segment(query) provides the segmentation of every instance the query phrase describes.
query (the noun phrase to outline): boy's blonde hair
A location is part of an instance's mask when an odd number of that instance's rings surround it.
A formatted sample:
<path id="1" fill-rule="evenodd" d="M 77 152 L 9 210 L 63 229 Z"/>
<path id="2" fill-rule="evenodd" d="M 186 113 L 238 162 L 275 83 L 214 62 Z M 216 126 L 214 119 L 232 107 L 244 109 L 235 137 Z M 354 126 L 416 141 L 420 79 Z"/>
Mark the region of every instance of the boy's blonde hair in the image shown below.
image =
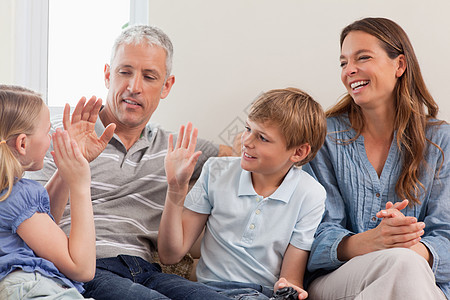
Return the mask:
<path id="1" fill-rule="evenodd" d="M 285 89 L 277 89 L 271 90 L 261 95 L 252 105 L 248 118 L 252 121 L 265 123 L 266 122 L 279 126 L 281 132 L 286 142 L 287 150 L 305 144 L 310 144 L 311 150 L 305 159 L 295 164 L 300 167 L 313 159 L 325 140 L 327 130 L 325 114 L 320 104 L 315 101 L 312 97 L 305 92 L 299 89 L 290 87 Z"/>
<path id="2" fill-rule="evenodd" d="M 22 178 L 24 170 L 16 156 L 15 144 L 15 140 L 19 134 L 32 134 L 35 129 L 35 124 L 45 104 L 39 94 L 22 87 L 9 85 L 0 85 L 0 179 L 0 192 L 7 188 L 7 192 L 0 196 L 0 201 L 5 200 L 10 194 L 14 183 L 18 180 Z"/>

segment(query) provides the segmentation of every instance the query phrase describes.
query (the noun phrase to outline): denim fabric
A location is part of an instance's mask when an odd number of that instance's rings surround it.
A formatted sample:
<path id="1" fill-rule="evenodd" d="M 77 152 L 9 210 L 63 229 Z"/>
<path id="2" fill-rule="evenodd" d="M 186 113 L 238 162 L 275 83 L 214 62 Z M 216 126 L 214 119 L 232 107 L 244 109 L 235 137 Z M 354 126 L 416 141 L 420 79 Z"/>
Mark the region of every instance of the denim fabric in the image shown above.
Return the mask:
<path id="1" fill-rule="evenodd" d="M 317 178 L 327 190 L 327 195 L 325 211 L 322 221 L 317 230 L 309 258 L 308 270 L 314 274 L 305 276 L 308 282 L 317 276 L 326 274 L 342 266 L 345 262 L 337 259 L 337 248 L 343 237 L 363 232 L 377 227 L 382 220 L 375 216 L 378 211 L 384 209 L 387 201 L 396 202 L 403 201 L 396 193 L 396 184 L 402 168 L 402 153 L 397 146 L 395 134 L 380 178 L 367 158 L 363 135 L 350 143 L 341 143 L 355 137 L 356 133 L 350 126 L 347 116 L 327 118 L 328 134 L 324 145 L 311 162 L 303 167 L 304 170 Z M 432 270 L 435 276 L 437 284 L 450 300 L 450 183 L 450 125 L 444 124 L 439 126 L 429 125 L 426 130 L 427 146 L 424 156 L 426 162 L 421 170 L 419 179 L 424 188 L 420 194 L 421 204 L 410 206 L 401 211 L 407 216 L 413 216 L 426 225 L 421 241 L 428 249 L 433 257 Z M 431 142 L 443 149 L 442 153 Z"/>
<path id="2" fill-rule="evenodd" d="M 86 293 L 82 294 L 86 297 L 90 297 L 100 300 L 105 299 L 110 300 L 139 299 L 169 299 L 194 300 L 229 299 L 200 283 L 193 282 L 176 275 L 162 273 L 159 265 L 155 263 L 150 263 L 138 257 L 125 255 L 120 255 L 116 257 L 97 259 L 97 267 L 95 278 L 85 284 Z"/>
<path id="3" fill-rule="evenodd" d="M 260 285 L 251 283 L 229 282 L 205 282 L 206 285 L 231 299 L 242 300 L 266 300 L 273 296 L 273 290 Z"/>

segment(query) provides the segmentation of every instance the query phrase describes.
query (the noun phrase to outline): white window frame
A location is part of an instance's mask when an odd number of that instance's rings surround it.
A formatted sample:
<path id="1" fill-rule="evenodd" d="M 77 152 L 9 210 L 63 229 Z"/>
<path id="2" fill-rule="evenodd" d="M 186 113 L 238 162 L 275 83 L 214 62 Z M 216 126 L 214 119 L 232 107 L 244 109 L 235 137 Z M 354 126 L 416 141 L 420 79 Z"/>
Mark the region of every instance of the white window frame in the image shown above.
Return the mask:
<path id="1" fill-rule="evenodd" d="M 15 57 L 14 66 L 15 64 L 14 81 L 17 85 L 25 86 L 42 94 L 44 100 L 47 100 L 47 81 L 48 59 L 48 0 L 15 0 L 15 46 L 14 44 Z"/>
<path id="2" fill-rule="evenodd" d="M 150 3 L 149 5 L 150 0 L 130 0 L 130 20 L 129 25 L 140 24 L 144 24 L 148 25 L 149 23 L 149 11 Z"/>
<path id="3" fill-rule="evenodd" d="M 15 43 L 14 47 L 15 55 L 14 68 L 15 66 L 14 79 L 15 84 L 27 87 L 40 93 L 46 102 L 48 93 L 48 40 L 49 0 L 15 0 Z M 149 24 L 149 0 L 130 0 L 130 25 L 137 24 Z"/>

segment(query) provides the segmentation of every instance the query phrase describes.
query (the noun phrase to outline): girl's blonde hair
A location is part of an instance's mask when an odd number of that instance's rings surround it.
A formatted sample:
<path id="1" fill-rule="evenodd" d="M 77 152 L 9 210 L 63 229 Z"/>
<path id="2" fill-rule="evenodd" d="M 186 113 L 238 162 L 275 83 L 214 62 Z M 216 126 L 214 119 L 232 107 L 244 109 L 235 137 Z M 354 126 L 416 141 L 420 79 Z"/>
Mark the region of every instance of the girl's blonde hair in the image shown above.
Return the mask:
<path id="1" fill-rule="evenodd" d="M 15 182 L 23 177 L 24 169 L 20 163 L 16 156 L 15 141 L 19 134 L 30 134 L 34 133 L 36 123 L 39 115 L 42 109 L 45 104 L 39 94 L 23 87 L 8 85 L 0 85 L 0 176 L 1 180 L 0 191 L 7 189 L 7 192 L 0 196 L 0 201 L 5 200 L 11 194 L 12 188 Z"/>
<path id="2" fill-rule="evenodd" d="M 399 25 L 387 18 L 364 18 L 349 25 L 342 30 L 340 38 L 341 49 L 344 41 L 348 34 L 353 31 L 361 31 L 369 34 L 377 38 L 389 57 L 393 59 L 403 54 L 406 60 L 406 69 L 403 75 L 398 79 L 395 89 L 395 130 L 397 130 L 397 145 L 401 152 L 403 157 L 402 169 L 396 184 L 396 193 L 400 199 L 408 199 L 415 204 L 420 204 L 419 196 L 424 187 L 419 178 L 425 165 L 424 156 L 428 142 L 438 148 L 443 155 L 441 148 L 426 138 L 425 132 L 427 127 L 431 125 L 438 125 L 444 123 L 443 121 L 430 121 L 438 116 L 438 106 L 429 92 L 424 82 L 416 55 L 407 35 Z M 348 93 L 334 106 L 326 112 L 327 117 L 336 116 L 347 113 L 351 123 L 357 134 L 354 138 L 346 142 L 352 142 L 360 135 L 364 127 L 364 117 L 360 108 Z"/>

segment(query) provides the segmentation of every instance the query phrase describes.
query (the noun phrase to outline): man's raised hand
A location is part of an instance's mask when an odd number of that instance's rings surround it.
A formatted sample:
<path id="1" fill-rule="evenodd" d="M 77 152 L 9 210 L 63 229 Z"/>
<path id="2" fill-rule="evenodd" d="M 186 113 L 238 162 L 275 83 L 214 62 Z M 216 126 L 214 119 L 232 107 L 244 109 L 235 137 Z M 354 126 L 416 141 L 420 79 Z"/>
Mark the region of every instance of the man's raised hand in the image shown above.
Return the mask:
<path id="1" fill-rule="evenodd" d="M 86 97 L 82 97 L 76 106 L 70 119 L 70 106 L 66 103 L 64 110 L 63 121 L 64 129 L 68 131 L 71 138 L 76 141 L 81 152 L 86 159 L 90 162 L 96 158 L 105 148 L 112 137 L 116 126 L 115 124 L 109 124 L 99 138 L 95 131 L 95 123 L 98 117 L 99 112 L 102 105 L 102 100 L 92 96 L 86 104 Z"/>

